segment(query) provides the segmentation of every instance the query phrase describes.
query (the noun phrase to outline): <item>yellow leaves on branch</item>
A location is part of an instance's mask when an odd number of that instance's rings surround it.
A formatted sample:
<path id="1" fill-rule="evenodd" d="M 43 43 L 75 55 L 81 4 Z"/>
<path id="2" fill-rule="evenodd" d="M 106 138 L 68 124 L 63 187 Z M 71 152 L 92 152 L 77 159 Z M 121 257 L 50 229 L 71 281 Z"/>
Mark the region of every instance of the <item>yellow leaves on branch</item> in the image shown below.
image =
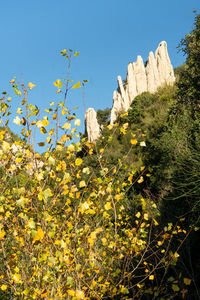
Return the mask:
<path id="1" fill-rule="evenodd" d="M 81 158 L 77 158 L 75 162 L 75 165 L 78 166 L 82 164 L 83 160 Z"/>
<path id="2" fill-rule="evenodd" d="M 83 291 L 79 290 L 73 291 L 75 290 L 69 289 L 67 292 L 69 296 L 76 297 L 75 299 L 80 300 L 85 299 L 85 296 Z"/>
<path id="3" fill-rule="evenodd" d="M 19 275 L 21 274 L 16 273 L 13 275 L 13 279 L 16 283 L 20 283 L 21 276 Z"/>
<path id="4" fill-rule="evenodd" d="M 1 241 L 4 237 L 6 233 L 4 230 L 5 229 L 0 229 L 0 239 Z"/>
<path id="5" fill-rule="evenodd" d="M 139 184 L 143 182 L 144 180 L 143 176 L 141 176 L 137 182 L 139 183 Z"/>
<path id="6" fill-rule="evenodd" d="M 1 284 L 1 290 L 4 291 L 7 289 L 7 285 L 3 284 L 2 286 Z"/>
<path id="7" fill-rule="evenodd" d="M 60 89 L 62 86 L 62 81 L 59 79 L 58 79 L 54 82 L 53 83 L 54 85 Z"/>
<path id="8" fill-rule="evenodd" d="M 79 80 L 79 82 L 72 86 L 71 89 L 80 88 L 81 86 L 81 82 Z"/>
<path id="9" fill-rule="evenodd" d="M 138 142 L 136 138 L 132 139 L 131 138 L 130 142 L 132 145 L 136 145 Z"/>
<path id="10" fill-rule="evenodd" d="M 79 187 L 81 188 L 86 186 L 86 184 L 84 180 L 82 180 L 81 182 L 80 180 Z"/>
<path id="11" fill-rule="evenodd" d="M 31 82 L 28 83 L 28 87 L 31 91 L 36 85 Z"/>
<path id="12" fill-rule="evenodd" d="M 88 243 L 89 241 L 90 246 L 93 246 L 96 239 L 96 235 L 104 230 L 101 228 L 97 228 L 96 230 L 92 232 L 88 238 Z"/>
<path id="13" fill-rule="evenodd" d="M 108 210 L 112 209 L 112 207 L 111 202 L 107 202 L 104 206 L 105 209 Z"/>
<path id="14" fill-rule="evenodd" d="M 65 123 L 62 128 L 65 129 L 69 130 L 71 128 L 71 124 L 69 123 Z"/>
<path id="15" fill-rule="evenodd" d="M 80 126 L 81 124 L 81 123 L 80 119 L 76 119 L 74 123 L 76 127 L 77 126 Z"/>
<path id="16" fill-rule="evenodd" d="M 33 241 L 33 244 L 38 241 L 41 241 L 44 237 L 44 233 L 41 227 L 40 226 L 37 230 L 36 236 L 35 234 Z"/>

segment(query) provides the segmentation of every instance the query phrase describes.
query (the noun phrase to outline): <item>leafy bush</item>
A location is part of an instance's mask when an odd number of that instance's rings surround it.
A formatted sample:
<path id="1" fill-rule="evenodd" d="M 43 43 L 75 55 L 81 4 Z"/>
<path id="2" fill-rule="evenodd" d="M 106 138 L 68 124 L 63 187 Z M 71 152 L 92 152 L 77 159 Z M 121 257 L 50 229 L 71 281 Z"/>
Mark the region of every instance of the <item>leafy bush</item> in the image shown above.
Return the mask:
<path id="1" fill-rule="evenodd" d="M 1 262 L 0 266 L 1 294 L 2 299 L 109 299 L 127 299 L 131 297 L 159 297 L 183 295 L 186 286 L 190 284 L 191 280 L 173 272 L 167 273 L 170 266 L 175 266 L 179 256 L 178 251 L 190 232 L 185 231 L 179 223 L 169 223 L 165 227 L 159 226 L 159 211 L 152 199 L 136 196 L 131 191 L 144 182 L 146 169 L 141 165 L 136 171 L 133 159 L 130 164 L 128 155 L 133 150 L 139 152 L 144 146 L 143 135 L 139 132 L 137 136 L 128 132 L 129 122 L 114 125 L 114 129 L 109 125 L 105 130 L 106 136 L 96 145 L 83 141 L 89 151 L 86 158 L 76 157 L 81 148 L 81 141 L 74 142 L 81 137 L 76 131 L 80 123 L 75 114 L 69 111 L 66 106 L 68 91 L 85 85 L 86 81 L 70 85 L 70 65 L 72 56 L 78 56 L 78 52 L 64 49 L 61 54 L 68 59 L 68 76 L 65 81 L 58 79 L 54 82 L 58 94 L 63 92 L 64 100 L 56 105 L 52 103 L 45 111 L 46 115 L 42 119 L 40 109 L 28 102 L 29 93 L 35 86 L 32 82 L 26 86 L 17 82 L 15 78 L 10 82 L 20 103 L 13 121 L 16 125 L 21 127 L 21 135 L 27 141 L 7 139 L 7 134 L 11 134 L 7 128 L 10 117 L 10 96 L 5 96 L 1 103 L 1 121 L 3 128 L 0 132 L 1 183 L 0 212 L 0 240 L 1 244 L 0 257 Z M 117 142 L 118 137 L 126 140 L 126 147 L 130 148 L 128 154 L 125 149 L 122 156 L 113 158 L 114 164 L 108 162 L 107 145 Z M 45 137 L 37 144 L 41 147 L 49 145 L 42 155 L 36 152 L 34 136 L 39 132 L 38 136 Z M 179 244 L 173 245 L 173 237 L 179 235 Z M 91 157 L 92 164 L 86 164 Z"/>

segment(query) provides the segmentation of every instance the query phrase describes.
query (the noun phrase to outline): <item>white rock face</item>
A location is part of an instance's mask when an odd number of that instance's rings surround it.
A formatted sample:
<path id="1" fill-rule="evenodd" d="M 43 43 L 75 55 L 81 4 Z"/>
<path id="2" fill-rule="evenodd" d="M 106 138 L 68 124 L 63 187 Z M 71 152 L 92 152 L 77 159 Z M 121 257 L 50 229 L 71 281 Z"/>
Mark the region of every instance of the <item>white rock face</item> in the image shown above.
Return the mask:
<path id="1" fill-rule="evenodd" d="M 149 55 L 146 67 L 145 67 L 141 56 L 137 56 L 137 61 L 129 64 L 127 70 L 126 86 L 122 86 L 122 81 L 120 76 L 118 76 L 118 90 L 113 93 L 113 106 L 111 112 L 111 125 L 113 124 L 117 117 L 120 111 L 127 111 L 129 108 L 134 98 L 140 94 L 146 91 L 152 93 L 156 92 L 158 88 L 165 84 L 171 85 L 175 82 L 175 78 L 173 68 L 170 61 L 167 50 L 167 43 L 164 41 L 159 44 L 159 45 L 155 53 L 155 58 L 153 52 L 150 52 Z"/>
<path id="2" fill-rule="evenodd" d="M 146 67 L 147 85 L 147 89 L 150 93 L 154 93 L 156 91 L 160 84 L 160 81 L 159 74 L 155 58 L 153 52 L 151 52 L 149 53 L 148 62 Z"/>
<path id="3" fill-rule="evenodd" d="M 160 79 L 160 83 L 162 84 L 166 82 L 168 84 L 173 84 L 175 80 L 174 72 L 168 54 L 167 47 L 167 43 L 164 41 L 160 43 L 155 53 L 155 57 L 159 75 Z"/>
<path id="4" fill-rule="evenodd" d="M 152 93 L 156 92 L 158 88 L 165 84 L 171 85 L 175 82 L 175 78 L 173 69 L 167 50 L 167 43 L 164 41 L 159 44 L 154 56 L 153 52 L 150 52 L 146 66 L 144 66 L 143 60 L 141 56 L 138 56 L 136 62 L 130 63 L 128 64 L 127 71 L 126 83 L 124 85 L 122 79 L 119 75 L 118 78 L 118 86 L 117 90 L 113 94 L 113 104 L 111 112 L 111 119 L 110 123 L 113 124 L 117 118 L 118 114 L 122 111 L 127 111 L 135 97 L 144 92 L 148 92 Z M 87 112 L 85 117 L 86 123 L 86 131 L 88 135 L 88 140 L 91 142 L 96 141 L 100 135 L 100 127 L 97 121 L 96 114 L 93 108 L 89 108 Z"/>
<path id="5" fill-rule="evenodd" d="M 85 127 L 89 142 L 93 142 L 97 140 L 99 138 L 100 134 L 100 127 L 97 121 L 97 118 L 95 110 L 93 108 L 89 108 L 86 112 L 85 117 Z"/>

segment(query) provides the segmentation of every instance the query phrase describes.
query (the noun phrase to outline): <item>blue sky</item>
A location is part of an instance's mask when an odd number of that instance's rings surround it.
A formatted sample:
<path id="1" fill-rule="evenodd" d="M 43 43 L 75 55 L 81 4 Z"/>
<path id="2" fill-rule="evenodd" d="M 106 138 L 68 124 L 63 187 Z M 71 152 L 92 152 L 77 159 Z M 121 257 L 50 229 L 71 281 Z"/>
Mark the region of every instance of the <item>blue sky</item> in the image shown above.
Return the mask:
<path id="1" fill-rule="evenodd" d="M 36 84 L 36 88 L 32 92 L 30 99 L 32 103 L 46 108 L 51 100 L 56 100 L 55 88 L 52 83 L 58 78 L 66 78 L 65 60 L 60 54 L 60 49 L 69 48 L 80 51 L 80 56 L 72 61 L 71 78 L 77 81 L 85 79 L 89 80 L 86 92 L 86 107 L 102 108 L 112 107 L 112 99 L 113 91 L 117 86 L 117 76 L 121 75 L 125 79 L 127 66 L 130 61 L 135 61 L 138 55 L 142 55 L 144 62 L 147 58 L 150 50 L 155 51 L 160 41 L 166 40 L 168 44 L 168 50 L 173 66 L 176 67 L 184 62 L 184 58 L 181 53 L 177 53 L 177 46 L 183 36 L 191 31 L 194 21 L 194 15 L 192 11 L 196 9 L 199 13 L 199 0 L 170 0 L 166 1 L 160 0 L 100 0 L 78 0 L 74 1 L 64 0 L 55 1 L 51 0 L 42 0 L 28 1 L 23 0 L 11 1 L 1 1 L 0 6 L 1 15 L 0 22 L 0 35 L 1 39 L 0 58 L 0 91 L 8 90 L 9 80 L 16 76 L 20 79 L 22 72 L 25 83 L 30 81 Z M 84 116 L 81 92 L 75 89 L 68 100 L 69 107 L 79 106 L 78 114 L 82 121 Z M 17 103 L 13 103 L 13 107 L 17 107 Z"/>

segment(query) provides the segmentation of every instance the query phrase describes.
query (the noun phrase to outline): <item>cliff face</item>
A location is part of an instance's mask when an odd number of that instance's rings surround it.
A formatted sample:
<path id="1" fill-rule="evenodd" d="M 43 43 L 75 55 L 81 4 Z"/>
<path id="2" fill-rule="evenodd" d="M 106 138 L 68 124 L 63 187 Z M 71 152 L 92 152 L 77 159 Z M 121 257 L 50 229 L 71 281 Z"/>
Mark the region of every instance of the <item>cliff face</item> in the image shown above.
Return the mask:
<path id="1" fill-rule="evenodd" d="M 111 124 L 113 124 L 116 119 L 119 112 L 128 110 L 134 98 L 143 92 L 147 91 L 153 93 L 160 87 L 164 84 L 172 85 L 174 83 L 175 79 L 173 68 L 170 61 L 167 50 L 167 43 L 164 41 L 159 44 L 154 56 L 153 52 L 150 52 L 147 63 L 145 68 L 141 55 L 137 57 L 137 61 L 129 64 L 127 68 L 127 74 L 126 83 L 123 87 L 121 78 L 122 77 L 118 76 L 118 89 L 113 94 L 113 106 L 111 112 Z"/>
<path id="2" fill-rule="evenodd" d="M 168 55 L 167 47 L 167 43 L 164 41 L 159 44 L 154 56 L 153 52 L 150 52 L 146 66 L 144 66 L 143 60 L 141 56 L 138 56 L 136 62 L 130 63 L 128 64 L 127 71 L 126 83 L 124 85 L 120 76 L 118 76 L 118 86 L 117 90 L 113 94 L 113 105 L 111 111 L 111 119 L 110 121 L 111 125 L 114 123 L 118 115 L 122 111 L 127 111 L 135 97 L 142 93 L 146 91 L 152 93 L 156 92 L 158 88 L 165 84 L 171 85 L 175 82 L 175 78 L 173 68 L 170 59 Z M 97 140 L 100 134 L 100 127 L 97 121 L 96 114 L 93 108 L 89 108 L 86 113 L 85 119 L 86 121 L 86 130 L 88 137 L 88 141 L 93 141 Z"/>

